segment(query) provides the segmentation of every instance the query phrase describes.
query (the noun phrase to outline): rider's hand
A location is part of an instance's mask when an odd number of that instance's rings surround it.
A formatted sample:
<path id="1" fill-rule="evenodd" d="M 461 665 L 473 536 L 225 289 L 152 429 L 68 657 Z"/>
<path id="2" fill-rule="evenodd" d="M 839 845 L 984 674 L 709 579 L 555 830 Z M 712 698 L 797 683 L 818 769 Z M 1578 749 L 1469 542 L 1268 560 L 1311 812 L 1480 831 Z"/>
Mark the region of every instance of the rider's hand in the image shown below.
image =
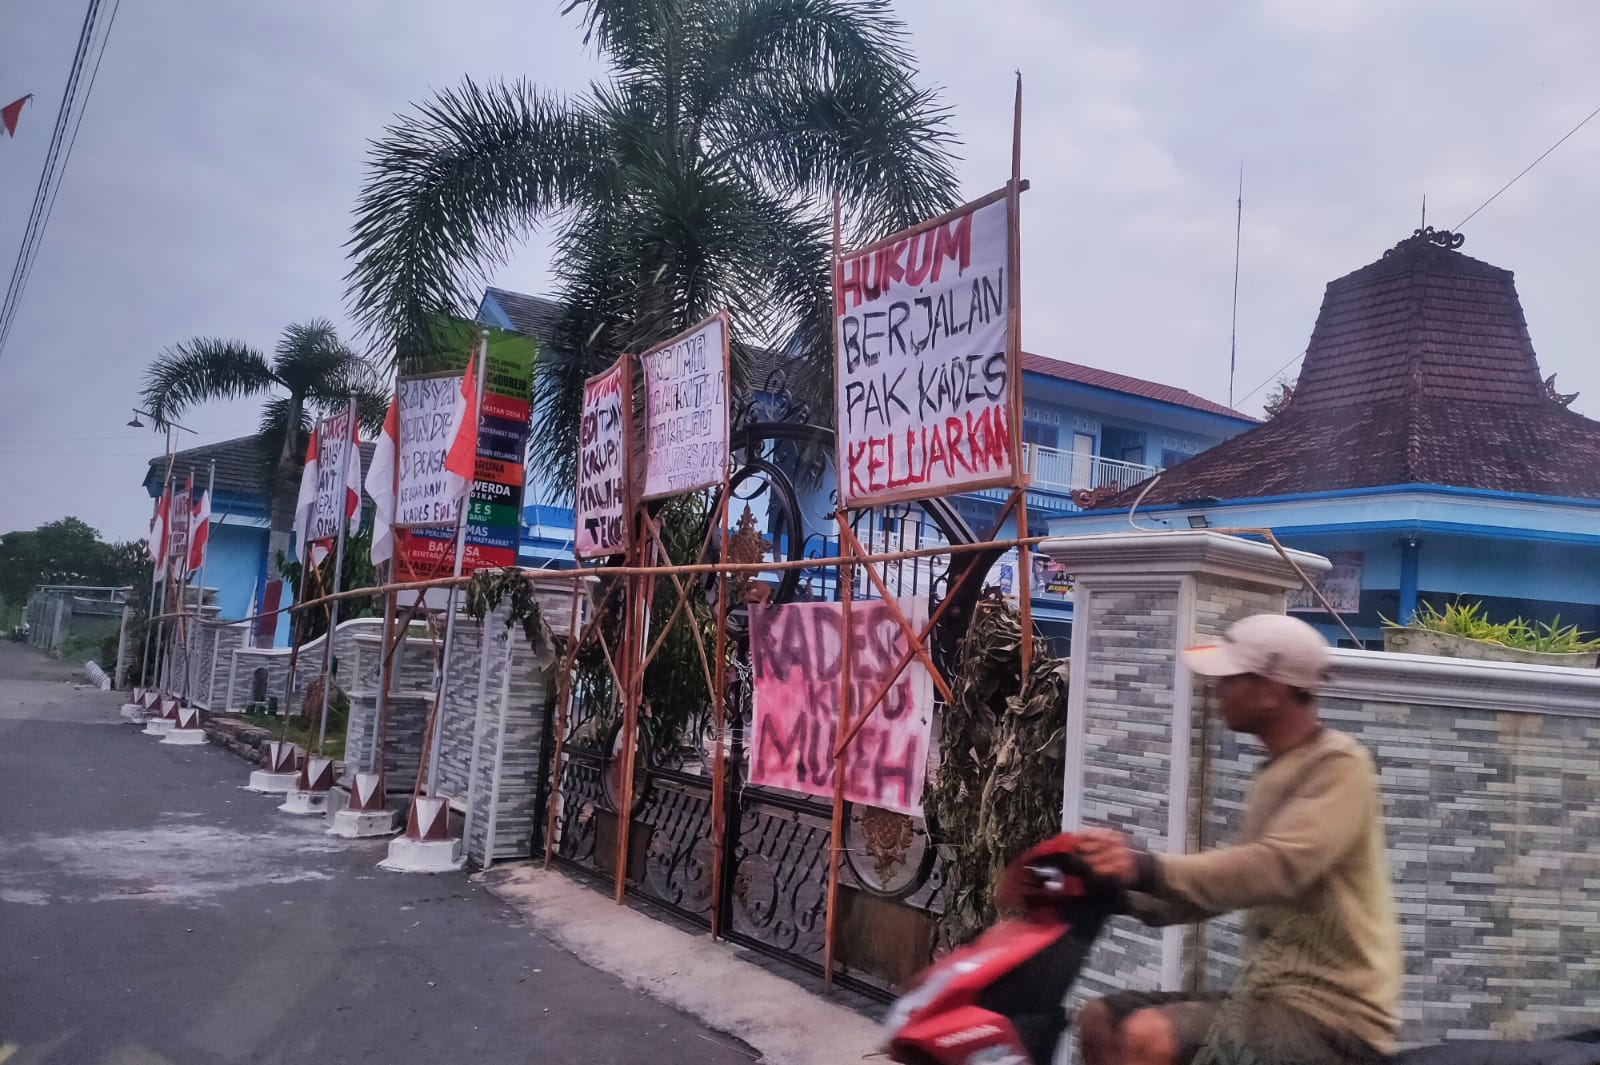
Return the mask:
<path id="1" fill-rule="evenodd" d="M 1084 828 L 1077 833 L 1077 851 L 1094 873 L 1127 887 L 1132 885 L 1138 877 L 1138 867 L 1136 853 L 1123 834 L 1114 830 L 1101 828 Z"/>

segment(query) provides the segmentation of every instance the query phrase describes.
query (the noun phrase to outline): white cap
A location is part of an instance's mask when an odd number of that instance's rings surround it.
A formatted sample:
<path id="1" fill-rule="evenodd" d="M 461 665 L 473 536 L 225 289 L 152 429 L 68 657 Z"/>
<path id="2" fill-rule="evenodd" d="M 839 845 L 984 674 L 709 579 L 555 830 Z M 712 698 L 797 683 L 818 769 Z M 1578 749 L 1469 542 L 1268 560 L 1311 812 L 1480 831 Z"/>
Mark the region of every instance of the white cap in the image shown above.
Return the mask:
<path id="1" fill-rule="evenodd" d="M 1222 644 L 1189 649 L 1183 652 L 1184 662 L 1193 673 L 1209 677 L 1223 677 L 1244 674 L 1258 675 L 1300 689 L 1315 689 L 1324 682 L 1331 662 L 1328 644 L 1313 627 L 1301 620 L 1284 615 L 1262 614 L 1245 618 L 1228 628 Z"/>

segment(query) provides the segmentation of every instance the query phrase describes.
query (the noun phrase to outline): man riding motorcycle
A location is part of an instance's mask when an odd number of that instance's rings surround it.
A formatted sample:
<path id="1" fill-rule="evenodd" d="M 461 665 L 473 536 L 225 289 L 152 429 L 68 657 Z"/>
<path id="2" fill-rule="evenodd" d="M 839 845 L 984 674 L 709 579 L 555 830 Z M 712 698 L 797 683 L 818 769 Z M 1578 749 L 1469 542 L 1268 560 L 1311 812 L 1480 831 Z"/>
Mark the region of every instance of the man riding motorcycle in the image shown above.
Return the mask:
<path id="1" fill-rule="evenodd" d="M 1085 1065 L 1316 1065 L 1383 1060 L 1393 1050 L 1403 963 L 1372 756 L 1351 737 L 1321 725 L 1313 696 L 1330 666 L 1327 644 L 1311 626 L 1287 616 L 1258 614 L 1230 627 L 1222 644 L 1183 652 L 1190 671 L 1214 679 L 1217 709 L 1228 728 L 1258 737 L 1270 756 L 1256 773 L 1237 842 L 1199 854 L 1159 855 L 1134 848 L 1118 831 L 1090 828 L 1079 833 L 1080 854 L 1093 871 L 1128 888 L 1130 911 L 1152 926 L 1198 922 L 1230 911 L 1245 910 L 1246 959 L 1234 989 L 1224 996 L 1124 991 L 1086 1004 L 1076 1019 Z"/>

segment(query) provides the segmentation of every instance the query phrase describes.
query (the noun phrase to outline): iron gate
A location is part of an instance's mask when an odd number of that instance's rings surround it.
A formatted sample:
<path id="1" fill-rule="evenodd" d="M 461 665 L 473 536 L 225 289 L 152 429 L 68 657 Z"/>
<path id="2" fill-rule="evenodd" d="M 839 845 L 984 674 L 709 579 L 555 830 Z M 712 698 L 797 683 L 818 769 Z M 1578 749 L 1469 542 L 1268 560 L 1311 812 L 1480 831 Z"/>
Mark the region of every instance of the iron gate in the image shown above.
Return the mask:
<path id="1" fill-rule="evenodd" d="M 727 775 L 720 926 L 726 938 L 816 973 L 822 972 L 831 824 L 831 805 L 806 795 L 749 784 L 745 742 L 753 721 L 746 604 L 730 601 L 728 619 L 733 668 L 728 678 L 724 762 Z M 941 908 L 943 880 L 936 825 L 889 811 L 847 807 L 840 878 L 842 918 L 836 928 L 837 980 L 883 998 L 897 981 L 925 963 L 932 948 L 933 920 Z M 742 409 L 732 440 L 737 463 L 730 485 L 733 562 L 834 557 L 840 552 L 830 530 L 836 497 L 819 492 L 833 463 L 833 433 L 809 424 L 809 411 L 792 401 L 779 371 L 767 384 L 768 401 Z M 692 716 L 687 738 L 656 737 L 642 716 L 627 865 L 629 893 L 702 927 L 711 925 L 714 846 L 712 827 L 713 722 L 706 707 Z M 549 796 L 549 770 L 542 774 L 540 804 L 557 801 L 556 861 L 609 883 L 614 874 L 618 795 L 616 747 L 618 723 L 604 713 L 612 701 L 603 681 L 593 690 L 573 692 L 557 796 Z M 967 565 L 985 572 L 1000 554 L 999 549 L 874 564 L 892 595 L 927 597 L 931 609 L 958 588 L 932 638 L 935 662 L 944 669 L 981 589 L 978 578 L 956 583 Z M 977 540 L 967 524 L 942 499 L 853 512 L 852 530 L 870 554 Z M 838 599 L 837 570 L 821 567 L 776 571 L 763 595 L 773 602 Z M 856 566 L 855 598 L 877 598 L 862 565 Z M 555 728 L 554 705 L 547 709 L 546 762 Z M 704 585 L 710 595 L 720 586 L 713 578 Z"/>

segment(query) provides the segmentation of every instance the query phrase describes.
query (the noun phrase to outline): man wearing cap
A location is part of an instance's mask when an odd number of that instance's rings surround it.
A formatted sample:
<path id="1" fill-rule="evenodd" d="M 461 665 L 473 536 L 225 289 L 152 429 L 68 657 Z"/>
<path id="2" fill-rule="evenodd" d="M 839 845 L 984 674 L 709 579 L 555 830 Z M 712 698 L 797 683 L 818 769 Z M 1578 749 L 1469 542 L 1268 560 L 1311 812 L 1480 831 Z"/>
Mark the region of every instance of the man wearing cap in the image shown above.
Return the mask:
<path id="1" fill-rule="evenodd" d="M 1230 912 L 1244 911 L 1245 955 L 1239 977 L 1227 995 L 1123 991 L 1085 1005 L 1076 1023 L 1086 1065 L 1330 1065 L 1381 1061 L 1394 1050 L 1402 961 L 1373 759 L 1352 737 L 1321 725 L 1313 697 L 1329 667 L 1328 645 L 1309 624 L 1282 615 L 1257 615 L 1232 625 L 1222 644 L 1183 652 L 1191 672 L 1214 679 L 1215 707 L 1228 728 L 1258 737 L 1269 755 L 1255 776 L 1237 841 L 1199 854 L 1159 855 L 1133 847 L 1119 831 L 1091 828 L 1079 832 L 1082 853 L 1092 868 L 1128 887 L 1131 912 L 1153 926 L 1197 922 Z"/>

